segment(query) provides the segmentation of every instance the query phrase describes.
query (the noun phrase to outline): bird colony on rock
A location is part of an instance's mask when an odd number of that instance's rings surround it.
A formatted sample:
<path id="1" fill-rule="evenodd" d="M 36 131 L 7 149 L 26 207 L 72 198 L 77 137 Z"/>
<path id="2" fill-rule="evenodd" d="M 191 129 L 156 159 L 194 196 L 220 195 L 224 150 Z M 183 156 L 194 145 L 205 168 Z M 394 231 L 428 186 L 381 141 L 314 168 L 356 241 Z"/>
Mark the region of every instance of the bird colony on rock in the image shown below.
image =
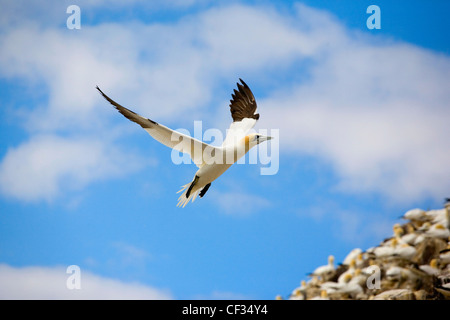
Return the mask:
<path id="1" fill-rule="evenodd" d="M 364 300 L 368 299 L 383 300 L 450 300 L 450 199 L 447 199 L 444 209 L 426 211 L 419 209 L 408 210 L 402 217 L 407 223 L 393 225 L 393 236 L 385 240 L 375 247 L 370 248 L 364 251 L 358 248 L 351 251 L 341 264 L 335 266 L 333 255 L 329 256 L 327 265 L 319 267 L 310 274 L 308 281 L 301 281 L 301 285 L 293 290 L 286 298 L 292 300 L 330 300 L 351 299 Z M 276 299 L 285 299 L 278 295 Z"/>

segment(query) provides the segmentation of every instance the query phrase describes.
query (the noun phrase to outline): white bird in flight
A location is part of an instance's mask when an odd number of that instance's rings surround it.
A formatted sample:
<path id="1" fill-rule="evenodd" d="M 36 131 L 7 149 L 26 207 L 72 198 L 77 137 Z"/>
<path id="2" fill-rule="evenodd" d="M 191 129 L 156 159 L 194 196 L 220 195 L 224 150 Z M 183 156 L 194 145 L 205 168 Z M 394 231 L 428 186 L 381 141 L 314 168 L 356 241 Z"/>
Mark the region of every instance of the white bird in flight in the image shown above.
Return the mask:
<path id="1" fill-rule="evenodd" d="M 192 198 L 192 203 L 198 195 L 203 197 L 211 185 L 211 183 L 221 175 L 233 164 L 243 156 L 253 147 L 265 141 L 272 139 L 272 137 L 254 133 L 247 134 L 254 126 L 259 118 L 259 114 L 256 113 L 257 105 L 253 93 L 243 80 L 239 79 L 241 83 L 237 83 L 238 90 L 235 90 L 230 101 L 230 110 L 233 121 L 230 126 L 225 139 L 221 146 L 213 146 L 194 138 L 171 129 L 154 121 L 141 116 L 117 103 L 102 92 L 98 86 L 96 88 L 102 95 L 109 102 L 123 115 L 130 120 L 138 124 L 154 138 L 161 143 L 171 148 L 181 152 L 189 154 L 193 161 L 199 168 L 192 181 L 182 187 L 179 192 L 184 191 L 179 198 L 177 206 L 184 207 Z"/>

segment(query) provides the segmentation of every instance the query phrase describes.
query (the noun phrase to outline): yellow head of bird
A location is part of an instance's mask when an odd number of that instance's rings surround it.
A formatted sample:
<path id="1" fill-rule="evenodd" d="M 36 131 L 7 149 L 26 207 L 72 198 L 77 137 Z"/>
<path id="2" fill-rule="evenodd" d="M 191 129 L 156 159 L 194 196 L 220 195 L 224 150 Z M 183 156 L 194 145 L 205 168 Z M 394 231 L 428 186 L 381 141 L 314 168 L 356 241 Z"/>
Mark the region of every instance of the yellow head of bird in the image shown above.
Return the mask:
<path id="1" fill-rule="evenodd" d="M 434 268 L 437 268 L 437 264 L 438 260 L 436 259 L 432 259 L 430 262 L 430 266 Z"/>
<path id="2" fill-rule="evenodd" d="M 259 134 L 255 133 L 252 133 L 244 137 L 244 139 L 245 147 L 249 149 L 265 141 L 271 140 L 272 138 L 272 137 Z"/>

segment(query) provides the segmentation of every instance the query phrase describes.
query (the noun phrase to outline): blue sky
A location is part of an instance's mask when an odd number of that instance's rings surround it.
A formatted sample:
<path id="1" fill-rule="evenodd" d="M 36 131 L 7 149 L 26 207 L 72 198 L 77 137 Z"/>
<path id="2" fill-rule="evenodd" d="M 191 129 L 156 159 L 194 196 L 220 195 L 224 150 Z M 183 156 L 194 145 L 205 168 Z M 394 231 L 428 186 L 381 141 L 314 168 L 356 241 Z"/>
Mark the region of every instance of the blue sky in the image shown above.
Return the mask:
<path id="1" fill-rule="evenodd" d="M 449 97 L 450 47 L 446 14 L 450 9 L 447 1 L 229 1 L 221 3 L 205 0 L 175 1 L 98 1 L 95 5 L 85 1 L 12 1 L 4 3 L 0 14 L 0 131 L 0 298 L 103 298 L 210 299 L 273 299 L 277 294 L 286 295 L 317 266 L 324 264 L 331 253 L 339 263 L 352 248 L 367 249 L 392 234 L 392 226 L 408 208 L 440 208 L 450 189 Z M 96 85 L 122 105 L 172 128 L 194 131 L 194 121 L 202 120 L 202 129 L 215 128 L 225 132 L 231 121 L 228 102 L 239 78 L 243 78 L 255 94 L 261 118 L 255 130 L 279 130 L 279 141 L 271 142 L 273 163 L 279 160 L 279 170 L 274 175 L 261 175 L 262 164 L 236 164 L 214 183 L 204 198 L 177 209 L 178 189 L 192 179 L 197 167 L 192 164 L 173 165 L 170 150 L 152 139 L 145 131 L 116 112 L 95 90 Z M 66 8 L 73 3 L 81 8 L 81 30 L 68 30 Z M 381 8 L 381 30 L 368 30 L 366 8 L 373 3 Z M 66 267 L 77 264 L 81 271 L 81 290 L 68 290 Z"/>

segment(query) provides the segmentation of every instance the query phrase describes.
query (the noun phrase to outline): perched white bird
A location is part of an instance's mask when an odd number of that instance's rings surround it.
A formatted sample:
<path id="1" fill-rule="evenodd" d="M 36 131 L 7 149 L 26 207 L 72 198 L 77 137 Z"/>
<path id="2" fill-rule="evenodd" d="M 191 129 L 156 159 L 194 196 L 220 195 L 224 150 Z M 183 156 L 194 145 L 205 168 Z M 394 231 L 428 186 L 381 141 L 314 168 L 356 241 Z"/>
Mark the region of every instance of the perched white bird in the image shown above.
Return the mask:
<path id="1" fill-rule="evenodd" d="M 422 275 L 418 273 L 411 270 L 407 268 L 403 268 L 398 266 L 392 266 L 387 270 L 385 275 L 388 280 L 401 281 L 401 282 L 406 281 L 416 281 L 420 279 Z"/>
<path id="2" fill-rule="evenodd" d="M 448 222 L 448 211 L 445 207 L 444 209 L 440 209 L 430 210 L 427 212 L 427 216 L 431 219 L 432 223 L 437 224 L 441 224 L 446 226 Z"/>
<path id="3" fill-rule="evenodd" d="M 330 300 L 329 298 L 326 290 L 322 290 L 320 294 L 320 296 L 316 296 L 310 299 L 307 300 Z"/>
<path id="4" fill-rule="evenodd" d="M 347 280 L 348 276 L 352 277 L 354 275 L 356 268 L 356 259 L 352 259 L 350 263 L 349 268 L 339 276 L 337 282 L 340 283 L 348 282 Z"/>
<path id="5" fill-rule="evenodd" d="M 330 255 L 328 258 L 328 264 L 323 266 L 321 266 L 315 269 L 313 273 L 310 275 L 320 277 L 323 279 L 324 276 L 326 276 L 335 271 L 334 260 L 334 256 Z"/>
<path id="6" fill-rule="evenodd" d="M 404 243 L 396 247 L 395 248 L 393 254 L 394 256 L 409 260 L 410 260 L 415 256 L 416 252 L 416 248 L 405 243 Z"/>
<path id="7" fill-rule="evenodd" d="M 395 249 L 398 244 L 398 239 L 396 238 L 394 238 L 384 245 L 379 246 L 373 249 L 373 252 L 377 258 L 385 258 L 390 257 L 395 253 Z"/>
<path id="8" fill-rule="evenodd" d="M 402 217 L 403 219 L 412 220 L 417 220 L 422 221 L 426 219 L 427 217 L 426 211 L 416 208 L 417 209 L 412 209 L 406 212 Z"/>
<path id="9" fill-rule="evenodd" d="M 292 291 L 291 296 L 292 297 L 301 295 L 303 296 L 305 295 L 305 291 L 307 287 L 306 281 L 304 280 L 302 280 L 299 287 L 296 288 Z"/>
<path id="10" fill-rule="evenodd" d="M 336 292 L 343 294 L 346 294 L 354 298 L 357 295 L 364 292 L 360 284 L 351 281 L 338 290 Z"/>
<path id="11" fill-rule="evenodd" d="M 233 164 L 243 156 L 253 147 L 263 142 L 271 139 L 271 137 L 253 133 L 247 134 L 254 126 L 259 118 L 259 114 L 256 113 L 257 105 L 253 93 L 244 81 L 240 78 L 241 84 L 237 83 L 238 90 L 235 90 L 230 101 L 230 110 L 233 121 L 230 126 L 226 138 L 221 146 L 212 146 L 189 136 L 173 130 L 154 121 L 143 117 L 113 101 L 97 87 L 98 90 L 106 100 L 110 102 L 120 113 L 130 120 L 138 124 L 154 138 L 161 143 L 173 149 L 190 155 L 193 161 L 199 168 L 192 181 L 182 187 L 179 192 L 183 192 L 178 200 L 178 206 L 184 207 L 190 200 L 194 201 L 197 196 L 203 197 L 213 181 L 221 175 Z"/>
<path id="12" fill-rule="evenodd" d="M 407 224 L 406 227 L 407 233 L 401 236 L 400 241 L 402 243 L 406 243 L 411 245 L 414 244 L 419 234 L 416 233 L 414 228 L 411 224 Z"/>
<path id="13" fill-rule="evenodd" d="M 432 226 L 430 222 L 428 221 L 424 223 L 419 227 L 417 229 L 415 232 L 417 236 L 414 240 L 413 245 L 417 246 L 419 244 L 425 240 L 427 238 L 432 236 L 430 235 L 429 237 L 426 233 L 431 227 Z"/>
<path id="14" fill-rule="evenodd" d="M 413 245 L 417 246 L 418 245 L 424 241 L 427 237 L 423 234 L 417 234 L 417 236 L 414 240 L 414 241 Z"/>
<path id="15" fill-rule="evenodd" d="M 404 233 L 404 231 L 402 227 L 399 223 L 395 223 L 393 227 L 394 235 L 395 236 L 399 237 L 403 235 Z"/>
<path id="16" fill-rule="evenodd" d="M 364 266 L 366 262 L 365 261 L 365 256 L 367 256 L 367 253 L 362 252 L 357 256 L 356 261 L 356 267 L 359 268 L 363 267 Z"/>
<path id="17" fill-rule="evenodd" d="M 432 259 L 429 265 L 420 265 L 419 268 L 420 269 L 429 275 L 433 275 L 436 276 L 439 274 L 440 270 L 437 266 L 438 266 L 438 260 L 436 259 Z"/>
<path id="18" fill-rule="evenodd" d="M 441 251 L 440 250 L 439 261 L 443 264 L 450 264 L 450 247 Z"/>
<path id="19" fill-rule="evenodd" d="M 367 276 L 364 275 L 361 268 L 356 268 L 354 274 L 350 282 L 358 284 L 362 287 L 362 286 L 366 285 L 367 280 Z"/>
<path id="20" fill-rule="evenodd" d="M 346 274 L 342 280 L 341 282 L 333 282 L 329 281 L 324 283 L 320 286 L 321 289 L 326 291 L 328 293 L 326 294 L 336 293 L 343 294 L 347 294 L 353 297 L 357 295 L 358 293 L 362 293 L 363 291 L 362 287 L 356 281 L 352 283 L 352 275 L 350 274 Z"/>
<path id="21" fill-rule="evenodd" d="M 387 270 L 385 276 L 390 280 L 400 280 L 403 276 L 403 268 L 397 266 L 393 266 L 388 269 Z"/>
<path id="22" fill-rule="evenodd" d="M 340 282 L 328 281 L 320 285 L 320 289 L 328 291 L 326 292 L 329 293 L 335 292 L 339 290 L 349 283 L 352 278 L 353 277 L 349 274 L 346 274 Z"/>
<path id="23" fill-rule="evenodd" d="M 362 251 L 360 248 L 356 248 L 352 250 L 351 250 L 349 254 L 347 255 L 342 263 L 344 265 L 350 265 L 352 262 L 352 260 L 357 260 L 359 255 L 363 254 L 362 253 Z"/>
<path id="24" fill-rule="evenodd" d="M 378 274 L 381 272 L 380 268 L 377 266 L 375 261 L 371 260 L 368 267 L 362 268 L 360 272 L 364 275 L 367 276 Z"/>
<path id="25" fill-rule="evenodd" d="M 304 300 L 305 298 L 305 296 L 301 289 L 295 289 L 291 294 L 289 297 L 289 300 Z"/>
<path id="26" fill-rule="evenodd" d="M 450 236 L 450 230 L 448 229 L 443 225 L 439 223 L 433 225 L 427 230 L 425 231 L 425 235 L 429 237 L 437 238 L 446 239 Z"/>

